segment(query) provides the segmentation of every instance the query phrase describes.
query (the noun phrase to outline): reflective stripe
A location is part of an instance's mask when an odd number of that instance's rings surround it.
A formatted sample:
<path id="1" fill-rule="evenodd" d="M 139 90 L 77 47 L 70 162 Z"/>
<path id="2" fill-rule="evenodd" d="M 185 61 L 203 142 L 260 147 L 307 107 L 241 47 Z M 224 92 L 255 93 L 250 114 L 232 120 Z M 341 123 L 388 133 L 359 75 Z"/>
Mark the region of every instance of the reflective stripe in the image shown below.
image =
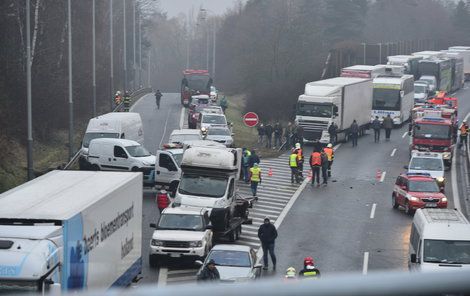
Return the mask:
<path id="1" fill-rule="evenodd" d="M 250 171 L 252 175 L 251 176 L 251 181 L 257 182 L 261 181 L 260 180 L 261 169 L 258 167 L 253 167 L 249 169 L 251 170 Z"/>
<path id="2" fill-rule="evenodd" d="M 297 154 L 294 153 L 290 155 L 289 162 L 290 167 L 297 167 Z"/>
<path id="3" fill-rule="evenodd" d="M 315 271 L 307 271 L 309 272 L 305 272 L 304 271 L 303 276 L 317 276 L 317 272 Z"/>

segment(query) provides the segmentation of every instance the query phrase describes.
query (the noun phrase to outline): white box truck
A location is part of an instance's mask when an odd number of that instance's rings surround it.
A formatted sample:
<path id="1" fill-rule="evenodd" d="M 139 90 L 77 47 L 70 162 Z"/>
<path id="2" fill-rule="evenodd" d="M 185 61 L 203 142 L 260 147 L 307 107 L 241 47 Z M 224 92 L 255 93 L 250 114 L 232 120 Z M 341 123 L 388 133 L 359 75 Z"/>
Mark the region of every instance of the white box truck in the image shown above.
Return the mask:
<path id="1" fill-rule="evenodd" d="M 138 173 L 117 173 L 82 171 L 53 171 L 47 174 L 8 191 L 0 195 L 0 290 L 7 290 L 16 294 L 24 291 L 51 292 L 58 290 L 66 291 L 87 289 L 93 291 L 103 291 L 112 287 L 127 286 L 138 276 L 142 268 L 141 246 L 142 228 L 142 175 Z"/>
<path id="2" fill-rule="evenodd" d="M 461 54 L 464 61 L 464 73 L 465 79 L 466 81 L 470 80 L 470 47 L 468 46 L 452 46 L 454 47 L 449 47 L 449 51 L 454 52 L 458 52 Z"/>
<path id="3" fill-rule="evenodd" d="M 349 135 L 349 128 L 353 121 L 356 120 L 362 134 L 364 130 L 368 128 L 369 122 L 369 116 L 372 105 L 372 94 L 373 88 L 371 79 L 346 77 L 339 77 L 330 79 L 312 82 L 305 84 L 305 93 L 299 96 L 296 108 L 296 123 L 300 125 L 304 130 L 304 142 L 314 142 L 327 143 L 331 141 L 328 132 L 328 128 L 333 121 L 338 127 L 337 141 L 346 140 L 347 142 Z"/>

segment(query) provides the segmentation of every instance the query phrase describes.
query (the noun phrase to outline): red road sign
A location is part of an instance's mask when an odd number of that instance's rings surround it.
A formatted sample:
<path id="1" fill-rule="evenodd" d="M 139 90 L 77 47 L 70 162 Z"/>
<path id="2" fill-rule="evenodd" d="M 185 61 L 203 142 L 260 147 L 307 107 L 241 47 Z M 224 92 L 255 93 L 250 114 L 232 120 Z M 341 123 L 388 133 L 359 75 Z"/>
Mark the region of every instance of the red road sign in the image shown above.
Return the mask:
<path id="1" fill-rule="evenodd" d="M 243 120 L 246 126 L 247 125 L 249 127 L 253 127 L 257 125 L 259 123 L 259 119 L 257 114 L 253 112 L 248 112 L 243 116 Z"/>

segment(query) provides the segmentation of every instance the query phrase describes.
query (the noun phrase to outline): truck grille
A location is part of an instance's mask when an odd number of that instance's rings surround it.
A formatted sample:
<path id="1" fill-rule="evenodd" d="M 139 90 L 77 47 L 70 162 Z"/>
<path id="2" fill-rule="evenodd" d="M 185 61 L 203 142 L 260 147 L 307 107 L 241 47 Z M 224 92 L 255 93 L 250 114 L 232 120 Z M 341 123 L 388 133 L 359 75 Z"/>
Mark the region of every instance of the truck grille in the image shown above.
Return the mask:
<path id="1" fill-rule="evenodd" d="M 323 131 L 328 129 L 328 123 L 326 122 L 320 121 L 316 121 L 312 120 L 312 121 L 299 120 L 299 124 L 304 130 L 304 138 L 308 140 L 317 140 L 321 138 L 322 132 Z"/>
<path id="2" fill-rule="evenodd" d="M 418 150 L 423 151 L 432 151 L 441 152 L 445 150 L 445 149 L 450 147 L 446 146 L 442 146 L 428 145 L 418 144 L 420 145 L 416 145 Z"/>
<path id="3" fill-rule="evenodd" d="M 164 247 L 175 248 L 188 248 L 189 246 L 189 242 L 183 241 L 163 241 L 163 245 Z"/>

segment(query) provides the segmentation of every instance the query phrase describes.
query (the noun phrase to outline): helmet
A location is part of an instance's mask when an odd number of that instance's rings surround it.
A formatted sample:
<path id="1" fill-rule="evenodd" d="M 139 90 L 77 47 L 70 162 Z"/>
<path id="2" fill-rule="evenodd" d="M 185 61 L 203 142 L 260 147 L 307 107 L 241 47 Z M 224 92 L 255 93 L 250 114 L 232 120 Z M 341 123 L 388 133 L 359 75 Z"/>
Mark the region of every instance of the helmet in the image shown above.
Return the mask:
<path id="1" fill-rule="evenodd" d="M 304 259 L 304 266 L 312 266 L 314 265 L 314 261 L 312 257 L 307 257 L 305 258 Z"/>
<path id="2" fill-rule="evenodd" d="M 332 148 L 333 146 L 330 142 L 327 146 L 328 148 Z"/>
<path id="3" fill-rule="evenodd" d="M 291 267 L 287 268 L 285 277 L 288 278 L 295 278 L 296 276 L 296 271 L 294 267 Z"/>
<path id="4" fill-rule="evenodd" d="M 300 149 L 301 147 L 300 143 L 296 143 L 295 146 L 296 149 Z"/>

